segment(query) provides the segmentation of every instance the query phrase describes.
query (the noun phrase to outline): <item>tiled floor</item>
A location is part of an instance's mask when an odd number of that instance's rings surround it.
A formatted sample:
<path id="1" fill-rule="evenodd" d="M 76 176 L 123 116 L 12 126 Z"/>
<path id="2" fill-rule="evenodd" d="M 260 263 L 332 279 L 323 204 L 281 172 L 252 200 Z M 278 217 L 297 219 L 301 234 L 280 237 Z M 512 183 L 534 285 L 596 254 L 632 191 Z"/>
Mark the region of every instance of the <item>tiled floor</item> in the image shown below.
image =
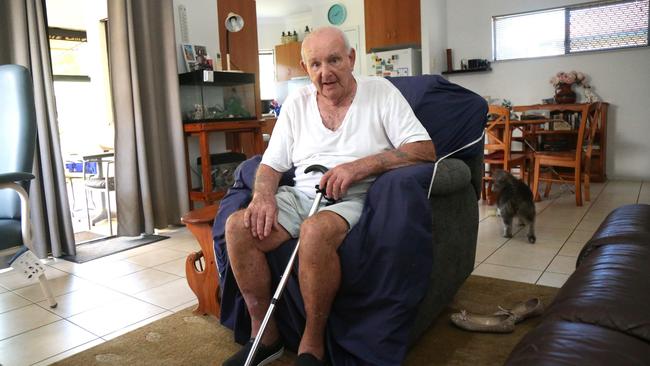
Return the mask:
<path id="1" fill-rule="evenodd" d="M 188 230 L 182 228 L 163 232 L 169 239 L 83 264 L 51 259 L 47 261 L 47 274 L 59 304 L 56 309 L 49 309 L 37 283 L 27 281 L 13 271 L 0 273 L 0 364 L 5 366 L 16 365 L 45 365 L 96 345 L 192 305 L 196 301 L 185 279 L 184 263 L 187 253 L 198 250 L 199 246 Z M 607 214 L 616 207 L 630 203 L 650 203 L 650 183 L 612 181 L 604 184 L 592 184 L 592 201 L 579 208 L 575 206 L 574 197 L 567 187 L 557 186 L 550 198 L 538 203 L 537 244 L 529 244 L 521 230 L 511 239 L 503 238 L 499 219 L 493 206 L 480 205 L 480 221 L 475 274 L 551 286 L 561 286 L 572 272 L 578 252 Z"/>
<path id="2" fill-rule="evenodd" d="M 575 196 L 567 185 L 555 185 L 550 197 L 537 204 L 536 234 L 538 242 L 530 244 L 526 241 L 525 230 L 519 230 L 512 239 L 503 238 L 500 218 L 496 214 L 495 206 L 480 205 L 480 221 L 476 260 L 474 274 L 556 287 L 560 287 L 574 270 L 576 259 L 582 247 L 595 231 L 604 218 L 615 208 L 629 203 L 650 203 L 650 182 L 609 181 L 603 184 L 591 183 L 591 202 L 584 202 L 584 207 L 576 207 Z"/>
<path id="3" fill-rule="evenodd" d="M 82 264 L 53 259 L 46 261 L 47 275 L 58 305 L 55 309 L 50 309 L 37 282 L 26 281 L 14 271 L 0 273 L 0 365 L 6 366 L 39 364 L 45 365 L 86 349 L 195 304 L 196 300 L 185 279 L 185 259 L 188 253 L 200 249 L 194 237 L 184 228 L 160 232 L 172 238 Z"/>

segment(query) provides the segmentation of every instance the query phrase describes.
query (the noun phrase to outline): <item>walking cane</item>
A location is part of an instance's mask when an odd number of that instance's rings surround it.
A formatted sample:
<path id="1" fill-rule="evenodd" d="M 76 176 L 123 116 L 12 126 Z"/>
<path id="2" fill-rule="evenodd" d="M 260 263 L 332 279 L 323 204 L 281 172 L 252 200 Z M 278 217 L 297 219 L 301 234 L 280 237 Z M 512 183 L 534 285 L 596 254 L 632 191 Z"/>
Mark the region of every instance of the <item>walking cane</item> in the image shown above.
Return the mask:
<path id="1" fill-rule="evenodd" d="M 298 240 L 278 285 L 264 318 L 257 335 L 254 340 L 253 345 L 249 353 L 244 366 L 251 366 L 261 339 L 263 335 L 268 322 L 270 319 L 275 309 L 275 306 L 281 295 L 286 285 L 299 249 L 300 240 Z M 316 195 L 308 216 L 312 216 L 317 211 L 321 201 L 324 196 L 324 189 L 319 188 L 319 185 L 316 185 Z M 317 165 L 311 165 L 305 169 L 304 173 L 316 172 L 320 172 L 324 174 L 328 169 L 321 165 L 315 164 Z"/>

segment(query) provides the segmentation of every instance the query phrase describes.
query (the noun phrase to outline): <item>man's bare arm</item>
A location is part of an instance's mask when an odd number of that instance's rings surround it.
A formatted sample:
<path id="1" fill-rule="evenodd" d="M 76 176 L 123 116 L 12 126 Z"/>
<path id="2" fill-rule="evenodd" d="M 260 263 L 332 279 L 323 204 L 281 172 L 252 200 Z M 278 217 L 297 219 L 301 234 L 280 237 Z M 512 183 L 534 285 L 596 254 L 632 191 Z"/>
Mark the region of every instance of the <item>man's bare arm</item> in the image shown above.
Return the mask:
<path id="1" fill-rule="evenodd" d="M 360 180 L 369 176 L 378 175 L 389 170 L 401 167 L 409 166 L 417 163 L 428 162 L 433 162 L 436 158 L 434 144 L 430 141 L 419 141 L 406 144 L 397 149 L 388 150 L 378 154 L 369 156 L 358 160 L 353 163 L 359 171 Z"/>
<path id="2" fill-rule="evenodd" d="M 432 141 L 417 141 L 419 142 L 407 143 L 397 149 L 392 149 L 348 163 L 342 164 L 332 169 L 326 173 L 320 181 L 320 185 L 326 187 L 326 194 L 335 199 L 341 198 L 347 191 L 351 184 L 358 182 L 370 176 L 378 175 L 389 170 L 401 167 L 409 166 L 417 163 L 426 162 L 433 162 L 436 158 L 435 149 Z"/>
<path id="3" fill-rule="evenodd" d="M 260 164 L 257 171 L 255 181 L 253 193 L 258 194 L 275 195 L 277 191 L 281 177 L 282 177 L 282 173 L 275 170 L 269 166 L 264 164 Z"/>
<path id="4" fill-rule="evenodd" d="M 260 240 L 270 235 L 272 227 L 277 227 L 277 206 L 275 196 L 282 175 L 283 174 L 266 165 L 260 163 L 256 176 L 252 199 L 244 214 L 244 223 L 245 227 L 250 227 L 252 235 Z"/>

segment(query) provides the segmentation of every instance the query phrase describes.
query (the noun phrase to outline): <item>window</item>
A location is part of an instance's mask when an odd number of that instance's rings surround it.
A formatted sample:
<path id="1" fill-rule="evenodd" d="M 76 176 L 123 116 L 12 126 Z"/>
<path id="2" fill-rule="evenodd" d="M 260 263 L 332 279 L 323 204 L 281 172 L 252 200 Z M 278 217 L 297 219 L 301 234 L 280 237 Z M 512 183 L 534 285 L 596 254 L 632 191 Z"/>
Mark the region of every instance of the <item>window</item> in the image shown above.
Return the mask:
<path id="1" fill-rule="evenodd" d="M 260 90 L 260 95 L 262 100 L 271 100 L 276 98 L 275 87 L 275 73 L 274 54 L 273 50 L 259 50 Z"/>
<path id="2" fill-rule="evenodd" d="M 504 60 L 559 55 L 600 50 L 648 46 L 649 0 L 638 0 L 634 1 L 610 1 L 571 6 L 539 11 L 493 17 L 493 56 L 495 60 Z"/>
<path id="3" fill-rule="evenodd" d="M 49 27 L 48 32 L 53 77 L 55 81 L 65 80 L 84 81 L 90 81 L 88 69 L 88 51 L 86 31 L 82 30 L 75 30 Z"/>

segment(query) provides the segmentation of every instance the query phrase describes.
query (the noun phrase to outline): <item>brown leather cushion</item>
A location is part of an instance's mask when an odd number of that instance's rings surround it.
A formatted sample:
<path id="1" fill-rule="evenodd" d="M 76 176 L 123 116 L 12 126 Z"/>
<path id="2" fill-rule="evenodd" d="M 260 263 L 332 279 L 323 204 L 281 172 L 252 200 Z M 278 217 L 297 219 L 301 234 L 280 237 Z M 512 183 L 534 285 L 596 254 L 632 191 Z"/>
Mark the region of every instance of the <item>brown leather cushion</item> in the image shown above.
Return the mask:
<path id="1" fill-rule="evenodd" d="M 547 317 L 571 321 L 595 324 L 614 329 L 650 342 L 650 311 L 647 310 L 650 305 L 650 205 L 627 205 L 614 210 L 603 222 L 592 238 L 583 249 L 580 254 L 576 271 L 563 286 L 547 313 Z"/>
<path id="2" fill-rule="evenodd" d="M 505 364 L 509 366 L 518 365 L 526 366 L 535 365 L 547 365 L 552 366 L 567 365 L 648 365 L 650 345 L 643 341 L 613 330 L 589 324 L 576 323 L 560 321 L 558 322 L 545 322 L 527 334 L 513 350 Z"/>
<path id="3" fill-rule="evenodd" d="M 560 319 L 568 321 L 587 323 L 614 329 L 650 342 L 650 293 L 650 245 L 620 244 L 602 246 L 595 250 L 593 254 L 584 260 L 560 290 L 546 314 L 547 319 Z"/>
<path id="4" fill-rule="evenodd" d="M 532 331 L 516 346 L 506 364 L 515 365 L 650 365 L 650 266 L 650 205 L 628 205 L 614 210 L 604 221 L 580 254 L 577 268 L 558 293 L 552 304 L 548 307 L 541 325 Z"/>
<path id="5" fill-rule="evenodd" d="M 610 239 L 613 241 L 624 241 L 627 237 L 632 242 L 637 242 L 642 244 L 647 243 L 646 237 L 650 235 L 650 205 L 644 204 L 632 204 L 619 207 L 610 213 L 594 234 L 589 244 L 585 248 L 602 245 L 608 241 L 603 239 Z"/>
<path id="6" fill-rule="evenodd" d="M 619 207 L 609 214 L 589 241 L 581 251 L 578 260 L 578 265 L 597 248 L 604 245 L 620 243 L 628 243 L 646 246 L 650 245 L 650 205 L 644 204 L 633 204 Z"/>

